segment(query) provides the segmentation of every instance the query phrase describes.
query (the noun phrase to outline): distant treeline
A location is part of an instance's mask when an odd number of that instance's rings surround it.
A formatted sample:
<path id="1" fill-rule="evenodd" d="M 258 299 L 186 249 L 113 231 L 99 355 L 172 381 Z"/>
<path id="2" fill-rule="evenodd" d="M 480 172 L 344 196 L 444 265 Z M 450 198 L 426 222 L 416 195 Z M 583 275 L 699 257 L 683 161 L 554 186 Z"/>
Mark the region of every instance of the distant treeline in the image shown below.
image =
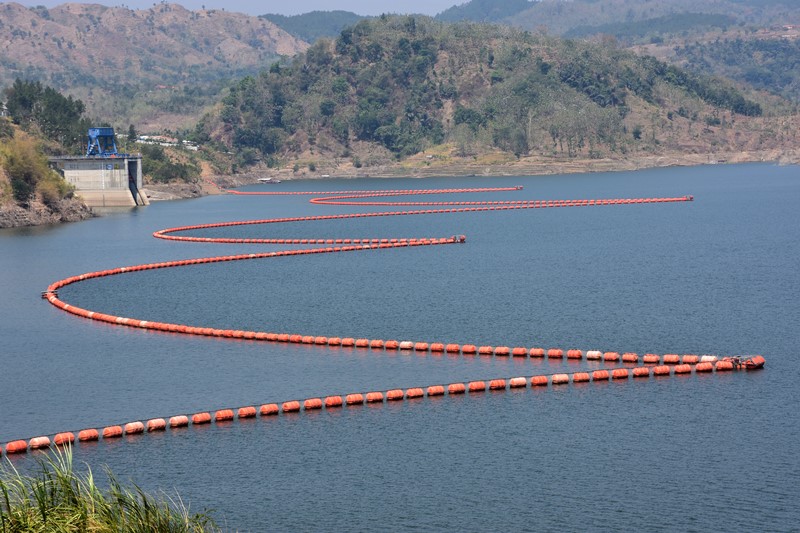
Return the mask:
<path id="1" fill-rule="evenodd" d="M 800 104 L 800 41 L 788 39 L 759 39 L 745 40 L 741 39 L 725 40 L 718 40 L 702 44 L 698 43 L 676 49 L 677 58 L 685 62 L 687 69 L 698 72 L 715 71 L 732 79 L 749 84 L 756 88 L 772 92 Z"/>
<path id="2" fill-rule="evenodd" d="M 446 141 L 457 142 L 465 154 L 475 145 L 490 146 L 519 155 L 551 149 L 570 156 L 616 150 L 629 135 L 623 121 L 637 99 L 663 108 L 662 89 L 667 86 L 712 107 L 752 116 L 761 114 L 761 107 L 725 83 L 674 67 L 650 57 L 643 57 L 608 46 L 556 39 L 509 28 L 466 23 L 444 24 L 423 16 L 380 16 L 344 29 L 334 41 L 322 40 L 290 62 L 276 63 L 259 75 L 244 78 L 232 88 L 217 114 L 204 117 L 195 134 L 199 142 L 216 141 L 240 154 L 244 163 L 262 158 L 276 165 L 282 157 L 311 148 L 347 154 L 353 142 L 374 143 L 400 159 Z"/>

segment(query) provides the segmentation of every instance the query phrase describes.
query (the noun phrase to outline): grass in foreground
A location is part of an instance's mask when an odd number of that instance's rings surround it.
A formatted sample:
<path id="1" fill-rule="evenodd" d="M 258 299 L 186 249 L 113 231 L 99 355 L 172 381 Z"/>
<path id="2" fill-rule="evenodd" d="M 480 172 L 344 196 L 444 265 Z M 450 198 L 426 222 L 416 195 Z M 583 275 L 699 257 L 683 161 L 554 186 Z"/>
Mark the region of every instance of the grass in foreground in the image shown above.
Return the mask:
<path id="1" fill-rule="evenodd" d="M 220 531 L 206 513 L 190 515 L 188 509 L 178 497 L 174 499 L 166 496 L 156 497 L 147 494 L 134 484 L 131 488 L 123 487 L 113 474 L 106 469 L 110 487 L 104 491 L 97 487 L 90 468 L 83 474 L 73 471 L 71 450 L 52 452 L 39 462 L 39 471 L 33 475 L 22 475 L 9 463 L 0 468 L 0 529 L 1 533 L 32 532 L 194 532 Z"/>

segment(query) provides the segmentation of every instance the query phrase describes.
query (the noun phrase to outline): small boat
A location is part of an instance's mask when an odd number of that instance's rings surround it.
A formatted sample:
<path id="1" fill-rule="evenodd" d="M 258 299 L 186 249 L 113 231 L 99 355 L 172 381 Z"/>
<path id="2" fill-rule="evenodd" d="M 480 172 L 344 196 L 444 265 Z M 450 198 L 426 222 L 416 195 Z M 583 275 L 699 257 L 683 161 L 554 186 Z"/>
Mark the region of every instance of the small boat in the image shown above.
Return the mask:
<path id="1" fill-rule="evenodd" d="M 745 368 L 743 369 L 752 370 L 764 368 L 765 362 L 764 356 L 756 355 L 743 360 L 740 356 L 722 358 L 722 361 L 727 361 L 732 363 L 736 369 Z"/>
<path id="2" fill-rule="evenodd" d="M 278 178 L 266 177 L 261 177 L 263 178 L 258 178 L 259 183 L 268 183 L 270 184 L 281 183 L 281 180 L 277 179 Z"/>
<path id="3" fill-rule="evenodd" d="M 760 356 L 761 355 L 756 355 L 745 360 L 743 363 L 744 367 L 749 370 L 760 369 L 764 367 L 765 361 L 764 357 Z"/>

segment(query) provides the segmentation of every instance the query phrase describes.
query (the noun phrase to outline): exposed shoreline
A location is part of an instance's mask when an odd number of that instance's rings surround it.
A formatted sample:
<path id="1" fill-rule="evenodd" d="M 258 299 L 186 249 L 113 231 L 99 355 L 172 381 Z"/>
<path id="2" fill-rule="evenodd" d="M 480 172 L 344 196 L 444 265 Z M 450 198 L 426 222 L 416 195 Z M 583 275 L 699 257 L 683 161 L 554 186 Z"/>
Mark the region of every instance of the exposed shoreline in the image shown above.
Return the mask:
<path id="1" fill-rule="evenodd" d="M 220 188 L 232 188 L 257 183 L 260 177 L 273 177 L 283 181 L 308 180 L 411 177 L 416 178 L 442 177 L 544 175 L 601 172 L 630 171 L 652 168 L 696 166 L 711 164 L 735 164 L 753 162 L 761 162 L 779 164 L 800 164 L 800 149 L 763 151 L 723 153 L 645 155 L 621 159 L 574 159 L 524 158 L 514 161 L 489 164 L 478 164 L 466 159 L 457 163 L 438 164 L 419 158 L 390 165 L 356 168 L 351 165 L 320 164 L 316 172 L 303 171 L 295 172 L 289 168 L 263 168 L 235 175 L 212 175 L 204 177 L 202 183 L 189 184 L 185 183 L 149 184 L 143 188 L 151 201 L 193 198 L 220 193 Z"/>
<path id="2" fill-rule="evenodd" d="M 370 167 L 356 168 L 351 165 L 337 165 L 333 162 L 320 164 L 316 172 L 303 171 L 295 172 L 290 168 L 273 169 L 264 167 L 244 173 L 231 175 L 206 175 L 197 183 L 178 182 L 146 184 L 142 189 L 151 201 L 165 201 L 196 198 L 223 193 L 221 188 L 232 188 L 257 183 L 260 177 L 273 177 L 283 181 L 308 180 L 411 177 L 416 178 L 441 177 L 545 175 L 599 172 L 631 171 L 652 168 L 696 166 L 710 164 L 733 164 L 753 162 L 762 162 L 778 164 L 800 164 L 800 149 L 786 150 L 776 150 L 726 153 L 676 154 L 645 155 L 620 159 L 568 159 L 533 157 L 510 161 L 482 164 L 466 159 L 455 162 L 442 163 L 419 156 L 399 163 Z M 14 204 L 0 206 L 0 228 L 30 227 L 85 220 L 102 214 L 90 210 L 76 198 L 62 201 L 56 210 L 34 202 L 28 210 Z"/>

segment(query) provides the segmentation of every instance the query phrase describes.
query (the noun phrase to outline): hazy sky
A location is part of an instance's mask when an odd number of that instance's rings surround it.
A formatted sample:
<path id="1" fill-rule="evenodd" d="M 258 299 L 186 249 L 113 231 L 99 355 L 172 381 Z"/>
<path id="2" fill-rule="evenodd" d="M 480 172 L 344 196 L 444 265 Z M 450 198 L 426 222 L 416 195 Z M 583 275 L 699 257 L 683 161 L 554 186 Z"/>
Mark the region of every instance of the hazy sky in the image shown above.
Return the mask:
<path id="1" fill-rule="evenodd" d="M 393 2 L 383 2 L 371 0 L 286 0 L 280 1 L 270 0 L 266 1 L 230 0 L 181 0 L 171 2 L 193 10 L 200 9 L 204 6 L 208 9 L 222 9 L 256 15 L 271 13 L 291 15 L 317 10 L 342 10 L 354 12 L 363 15 L 378 15 L 382 13 L 418 13 L 434 15 L 454 5 L 465 3 L 468 0 L 401 0 Z M 160 2 L 137 0 L 118 1 L 110 0 L 95 0 L 95 1 L 75 3 L 89 3 L 116 6 L 124 5 L 134 9 L 148 8 Z M 23 5 L 30 6 L 42 5 L 52 7 L 66 2 L 62 0 L 16 0 Z"/>

